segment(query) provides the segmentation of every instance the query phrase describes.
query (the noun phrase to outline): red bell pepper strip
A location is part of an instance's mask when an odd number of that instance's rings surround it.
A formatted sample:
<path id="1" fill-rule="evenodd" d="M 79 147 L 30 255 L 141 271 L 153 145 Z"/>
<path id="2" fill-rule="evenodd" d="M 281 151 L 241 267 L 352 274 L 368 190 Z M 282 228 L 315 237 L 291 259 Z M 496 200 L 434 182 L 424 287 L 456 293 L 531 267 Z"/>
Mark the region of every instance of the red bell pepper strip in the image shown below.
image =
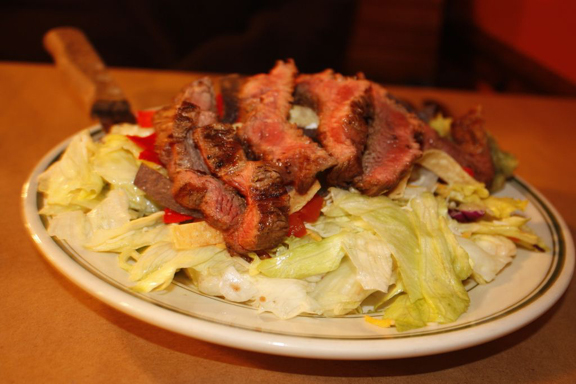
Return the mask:
<path id="1" fill-rule="evenodd" d="M 288 236 L 302 237 L 306 235 L 307 232 L 305 226 L 304 227 L 304 222 L 301 218 L 298 212 L 289 215 L 289 225 Z"/>
<path id="2" fill-rule="evenodd" d="M 128 138 L 140 147 L 145 150 L 154 150 L 154 146 L 156 139 L 156 133 L 152 133 L 152 134 L 143 137 L 141 136 L 137 136 L 127 135 Z"/>
<path id="3" fill-rule="evenodd" d="M 216 102 L 216 106 L 217 112 L 219 119 L 223 119 L 222 118 L 224 114 L 224 107 L 223 98 L 221 93 L 218 93 L 216 96 L 215 100 Z"/>
<path id="4" fill-rule="evenodd" d="M 158 156 L 156 152 L 146 149 L 139 153 L 138 159 L 147 161 L 155 163 L 159 165 L 163 165 Z"/>
<path id="5" fill-rule="evenodd" d="M 320 215 L 324 200 L 320 195 L 316 195 L 300 210 L 294 213 L 289 216 L 289 227 L 288 236 L 304 237 L 306 234 L 305 222 L 312 223 L 317 221 Z"/>
<path id="6" fill-rule="evenodd" d="M 144 160 L 156 163 L 156 164 L 163 165 L 154 149 L 154 145 L 156 140 L 156 133 L 152 133 L 151 135 L 143 137 L 139 136 L 135 136 L 127 135 L 129 139 L 144 150 L 140 153 L 138 157 L 140 160 Z"/>
<path id="7" fill-rule="evenodd" d="M 154 110 L 139 110 L 141 111 L 137 111 L 137 122 L 139 126 L 144 128 L 148 128 L 153 126 L 153 117 L 156 111 Z"/>
<path id="8" fill-rule="evenodd" d="M 474 178 L 475 174 L 473 169 L 469 167 L 463 167 L 463 170 L 469 174 L 470 176 Z"/>
<path id="9" fill-rule="evenodd" d="M 194 220 L 195 219 L 191 216 L 181 214 L 168 208 L 165 208 L 164 211 L 165 213 L 163 219 L 164 223 L 168 224 L 175 223 L 181 223 L 181 222 Z"/>

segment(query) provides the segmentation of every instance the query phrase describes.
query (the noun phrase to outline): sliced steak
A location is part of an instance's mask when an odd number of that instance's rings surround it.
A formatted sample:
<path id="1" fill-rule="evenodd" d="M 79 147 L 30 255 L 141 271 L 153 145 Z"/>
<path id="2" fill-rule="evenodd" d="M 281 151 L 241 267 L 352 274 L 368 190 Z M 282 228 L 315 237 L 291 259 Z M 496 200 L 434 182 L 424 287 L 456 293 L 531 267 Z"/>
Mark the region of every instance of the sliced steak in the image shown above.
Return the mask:
<path id="1" fill-rule="evenodd" d="M 355 187 L 363 193 L 370 196 L 375 196 L 394 188 L 404 176 L 408 173 L 416 159 L 420 157 L 422 153 L 419 145 L 415 138 L 420 130 L 421 121 L 415 116 L 407 111 L 400 105 L 388 97 L 388 92 L 381 86 L 373 83 L 372 90 L 374 113 L 374 119 L 370 125 L 366 147 L 362 160 L 363 174 L 355 179 Z"/>
<path id="2" fill-rule="evenodd" d="M 275 247 L 286 237 L 289 228 L 288 217 L 290 199 L 280 175 L 272 166 L 260 161 L 243 162 L 236 172 L 226 175 L 227 183 L 234 186 L 246 199 L 246 208 L 237 225 L 225 234 L 226 241 L 235 251 L 242 254 L 251 251 L 265 250 Z"/>
<path id="3" fill-rule="evenodd" d="M 141 164 L 134 180 L 134 185 L 146 193 L 147 196 L 157 203 L 166 208 L 168 208 L 179 213 L 199 218 L 203 217 L 200 211 L 186 208 L 178 204 L 175 200 L 171 192 L 172 186 L 170 179 L 159 172 L 143 164 Z"/>
<path id="4" fill-rule="evenodd" d="M 216 104 L 213 85 L 211 79 L 207 77 L 203 77 L 190 83 L 182 88 L 182 89 L 175 98 L 173 104 L 178 105 L 185 101 L 198 106 L 201 110 L 216 113 Z"/>
<path id="5" fill-rule="evenodd" d="M 492 159 L 488 134 L 485 128 L 485 121 L 480 107 L 475 107 L 466 114 L 454 120 L 451 127 L 451 134 L 452 138 L 457 145 L 467 156 L 469 162 L 469 166 L 474 172 L 474 177 L 485 184 L 489 189 L 495 176 L 495 167 Z"/>
<path id="6" fill-rule="evenodd" d="M 191 83 L 184 87 L 175 98 L 172 104 L 161 109 L 155 113 L 153 120 L 153 125 L 157 135 L 155 149 L 164 165 L 168 165 L 173 152 L 171 148 L 175 141 L 183 141 L 187 131 L 196 126 L 200 126 L 210 124 L 217 121 L 216 109 L 213 89 L 211 80 L 208 78 L 202 78 Z"/>
<path id="7" fill-rule="evenodd" d="M 261 74 L 251 77 L 243 84 L 240 94 L 240 121 L 244 124 L 239 131 L 240 137 L 249 145 L 254 153 L 261 159 L 277 168 L 286 184 L 293 183 L 299 193 L 305 193 L 314 182 L 318 173 L 334 165 L 334 161 L 320 146 L 304 135 L 302 131 L 287 121 L 288 116 L 291 106 L 294 81 L 297 70 L 292 60 L 285 62 L 279 61 L 269 74 Z"/>
<path id="8" fill-rule="evenodd" d="M 245 209 L 245 202 L 233 189 L 227 186 L 220 180 L 210 175 L 206 175 L 194 170 L 183 170 L 173 175 L 172 193 L 176 202 L 181 205 L 187 208 L 201 211 L 207 223 L 217 229 L 221 231 L 225 232 L 236 226 Z"/>
<path id="9" fill-rule="evenodd" d="M 195 146 L 191 136 L 191 132 L 201 126 L 214 123 L 217 119 L 215 111 L 202 108 L 214 108 L 211 82 L 201 79 L 190 84 L 176 97 L 173 105 L 163 109 L 161 114 L 155 121 L 155 128 L 159 135 L 161 132 L 165 142 L 157 141 L 158 147 L 165 158 L 169 176 L 172 181 L 171 191 L 175 201 L 180 205 L 191 210 L 199 210 L 208 224 L 222 231 L 227 231 L 235 225 L 245 209 L 245 203 L 235 190 L 210 174 L 209 170 Z"/>
<path id="10" fill-rule="evenodd" d="M 247 161 L 240 139 L 237 136 L 234 128 L 230 125 L 226 124 L 218 123 L 201 127 L 193 131 L 192 136 L 195 145 L 202 157 L 210 172 L 221 178 L 235 171 L 242 163 Z"/>
<path id="11" fill-rule="evenodd" d="M 248 161 L 242 149 L 242 145 L 231 125 L 223 124 L 215 124 L 197 128 L 192 134 L 196 146 L 203 157 L 211 172 L 227 184 L 235 189 L 245 198 L 246 208 L 236 225 L 226 233 L 225 237 L 229 247 L 241 254 L 251 251 L 265 250 L 273 247 L 280 243 L 287 234 L 288 228 L 288 214 L 290 201 L 282 178 L 275 168 L 261 161 Z"/>
<path id="12" fill-rule="evenodd" d="M 444 151 L 454 158 L 461 166 L 469 168 L 473 171 L 474 179 L 484 183 L 489 189 L 495 176 L 495 167 L 491 155 L 488 134 L 484 126 L 484 120 L 480 107 L 476 107 L 464 115 L 454 120 L 450 130 L 452 140 L 440 137 L 436 131 L 427 125 L 423 123 L 422 140 L 422 146 L 423 150 L 430 149 L 439 149 Z"/>
<path id="13" fill-rule="evenodd" d="M 169 163 L 172 151 L 171 149 L 172 137 L 173 122 L 176 111 L 176 108 L 172 106 L 165 106 L 156 112 L 153 117 L 153 126 L 156 133 L 155 150 L 163 164 L 167 164 Z"/>
<path id="14" fill-rule="evenodd" d="M 348 78 L 335 73 L 331 70 L 327 70 L 321 73 L 310 75 L 300 75 L 296 81 L 296 103 L 310 107 L 316 111 L 319 117 L 319 125 L 317 131 L 317 136 L 323 147 L 336 161 L 336 165 L 329 173 L 327 179 L 331 185 L 346 186 L 356 177 L 362 174 L 362 156 L 368 131 L 368 124 L 372 114 L 371 105 L 371 86 L 369 80 Z"/>

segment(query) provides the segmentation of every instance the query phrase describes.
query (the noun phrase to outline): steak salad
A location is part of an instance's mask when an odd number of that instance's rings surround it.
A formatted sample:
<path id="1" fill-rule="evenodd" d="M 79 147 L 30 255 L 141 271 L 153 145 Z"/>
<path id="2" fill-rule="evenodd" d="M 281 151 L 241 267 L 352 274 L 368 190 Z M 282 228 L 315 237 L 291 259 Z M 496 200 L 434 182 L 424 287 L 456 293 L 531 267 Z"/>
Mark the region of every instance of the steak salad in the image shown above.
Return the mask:
<path id="1" fill-rule="evenodd" d="M 166 289 L 176 273 L 184 273 L 200 292 L 242 303 L 285 319 L 307 313 L 331 317 L 363 312 L 370 323 L 403 331 L 436 323 L 451 323 L 467 310 L 470 300 L 464 284 L 469 281 L 487 285 L 513 259 L 518 246 L 543 252 L 547 246 L 526 226 L 529 220 L 522 213 L 528 202 L 489 194 L 502 187 L 516 165 L 514 157 L 500 150 L 486 130 L 480 107 L 455 120 L 441 114 L 425 119 L 403 107 L 385 88 L 360 76 L 346 77 L 329 70 L 316 74 L 299 74 L 293 60 L 279 61 L 269 73 L 246 77 L 235 75 L 222 77 L 216 87 L 208 77 L 185 86 L 171 104 L 156 111 L 142 112 L 138 125 L 118 124 L 97 141 L 86 130 L 73 137 L 64 154 L 39 177 L 38 188 L 45 195 L 40 213 L 48 218 L 48 234 L 87 250 L 118 254 L 118 265 L 126 270 L 136 292 Z"/>

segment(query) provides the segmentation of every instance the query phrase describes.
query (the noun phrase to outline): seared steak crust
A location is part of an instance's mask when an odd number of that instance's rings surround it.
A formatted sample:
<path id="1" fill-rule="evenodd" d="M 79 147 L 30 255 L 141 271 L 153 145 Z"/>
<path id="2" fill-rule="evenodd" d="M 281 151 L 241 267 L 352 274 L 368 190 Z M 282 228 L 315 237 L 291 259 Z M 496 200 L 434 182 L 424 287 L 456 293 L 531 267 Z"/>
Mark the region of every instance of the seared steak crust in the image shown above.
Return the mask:
<path id="1" fill-rule="evenodd" d="M 191 129 L 196 126 L 200 126 L 210 124 L 217 121 L 217 116 L 215 112 L 215 100 L 211 80 L 208 78 L 202 78 L 185 86 L 175 98 L 172 104 L 161 109 L 155 113 L 153 120 L 153 126 L 157 134 L 155 145 L 155 149 L 159 157 L 163 164 L 168 165 L 173 152 L 171 148 L 174 142 L 182 142 L 186 135 L 187 130 Z"/>
<path id="2" fill-rule="evenodd" d="M 217 176 L 220 177 L 232 172 L 242 163 L 247 161 L 241 142 L 237 136 L 234 129 L 231 125 L 217 123 L 196 129 L 192 134 L 194 142 L 205 163 L 210 171 Z"/>
<path id="3" fill-rule="evenodd" d="M 276 167 L 286 183 L 293 183 L 298 193 L 305 193 L 314 182 L 316 178 L 316 174 L 334 165 L 333 159 L 322 149 L 293 124 L 289 123 L 287 119 L 291 106 L 294 81 L 297 70 L 292 60 L 285 62 L 279 61 L 269 74 L 260 74 L 247 79 L 240 92 L 240 121 L 244 123 L 239 132 L 240 136 L 260 159 Z"/>
<path id="4" fill-rule="evenodd" d="M 280 175 L 274 168 L 263 162 L 257 161 L 243 162 L 234 173 L 228 174 L 225 178 L 228 184 L 232 185 L 246 198 L 246 209 L 243 214 L 238 225 L 232 230 L 225 234 L 228 245 L 239 253 L 269 249 L 279 244 L 286 236 L 289 228 L 288 217 L 290 199 Z"/>
<path id="5" fill-rule="evenodd" d="M 335 73 L 330 69 L 320 73 L 311 75 L 300 75 L 296 81 L 296 103 L 311 107 L 317 111 L 320 120 L 317 132 L 317 136 L 323 147 L 336 161 L 336 165 L 328 174 L 328 182 L 333 185 L 346 186 L 356 177 L 362 173 L 362 156 L 368 131 L 368 124 L 372 114 L 371 86 L 368 80 L 347 78 Z"/>
<path id="6" fill-rule="evenodd" d="M 272 167 L 261 161 L 247 161 L 240 142 L 232 126 L 224 124 L 215 124 L 197 128 L 192 134 L 195 143 L 211 172 L 228 185 L 234 188 L 245 198 L 246 208 L 238 222 L 225 236 L 228 246 L 240 254 L 250 251 L 265 250 L 278 244 L 287 235 L 288 225 L 289 197 L 280 174 Z"/>
<path id="7" fill-rule="evenodd" d="M 176 112 L 176 108 L 172 106 L 165 106 L 156 112 L 153 117 L 153 126 L 156 133 L 155 150 L 163 164 L 168 164 L 172 153 L 171 147 L 172 139 L 173 120 Z"/>
<path id="8" fill-rule="evenodd" d="M 414 162 L 421 156 L 420 146 L 415 138 L 422 129 L 422 122 L 413 114 L 406 112 L 404 108 L 389 98 L 386 89 L 376 84 L 372 84 L 372 92 L 374 107 L 374 119 L 370 125 L 366 147 L 362 160 L 363 174 L 355 179 L 355 187 L 366 195 L 375 196 L 394 188 L 398 183 L 409 171 Z"/>

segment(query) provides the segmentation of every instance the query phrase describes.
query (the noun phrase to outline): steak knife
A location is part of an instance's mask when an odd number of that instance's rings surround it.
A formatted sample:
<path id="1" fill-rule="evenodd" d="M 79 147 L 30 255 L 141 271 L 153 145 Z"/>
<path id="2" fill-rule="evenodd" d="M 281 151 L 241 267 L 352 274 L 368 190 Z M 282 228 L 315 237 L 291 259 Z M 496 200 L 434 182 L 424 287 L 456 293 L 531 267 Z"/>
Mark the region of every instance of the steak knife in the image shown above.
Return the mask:
<path id="1" fill-rule="evenodd" d="M 85 35 L 81 30 L 71 27 L 59 27 L 50 30 L 45 34 L 43 40 L 45 49 L 50 53 L 57 67 L 63 74 L 69 86 L 80 99 L 92 118 L 99 120 L 105 131 L 108 131 L 111 125 L 124 122 L 129 123 L 135 123 L 136 119 L 124 94 L 118 85 L 109 73 L 103 61 Z"/>

